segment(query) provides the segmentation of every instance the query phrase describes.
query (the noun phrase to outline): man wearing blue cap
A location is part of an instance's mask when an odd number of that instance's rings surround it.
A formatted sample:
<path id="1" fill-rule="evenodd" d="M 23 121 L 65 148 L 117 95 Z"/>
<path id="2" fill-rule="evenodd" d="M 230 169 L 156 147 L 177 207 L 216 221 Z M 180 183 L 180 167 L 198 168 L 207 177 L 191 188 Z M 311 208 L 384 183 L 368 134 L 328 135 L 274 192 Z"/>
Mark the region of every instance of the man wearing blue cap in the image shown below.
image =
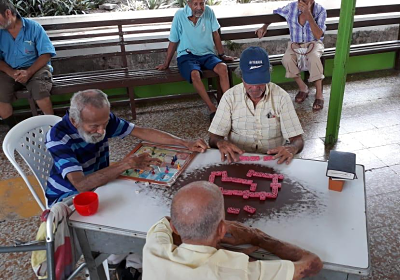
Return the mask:
<path id="1" fill-rule="evenodd" d="M 274 159 L 278 159 L 279 164 L 285 162 L 289 164 L 293 157 L 302 150 L 304 143 L 302 137 L 303 131 L 289 94 L 277 85 L 270 82 L 270 65 L 268 55 L 264 49 L 257 47 L 248 47 L 242 54 L 240 60 L 240 67 L 243 83 L 237 85 L 228 90 L 223 96 L 218 107 L 215 117 L 209 129 L 210 135 L 210 146 L 221 150 L 221 161 L 235 162 L 239 160 L 239 155 L 245 152 L 273 154 Z"/>

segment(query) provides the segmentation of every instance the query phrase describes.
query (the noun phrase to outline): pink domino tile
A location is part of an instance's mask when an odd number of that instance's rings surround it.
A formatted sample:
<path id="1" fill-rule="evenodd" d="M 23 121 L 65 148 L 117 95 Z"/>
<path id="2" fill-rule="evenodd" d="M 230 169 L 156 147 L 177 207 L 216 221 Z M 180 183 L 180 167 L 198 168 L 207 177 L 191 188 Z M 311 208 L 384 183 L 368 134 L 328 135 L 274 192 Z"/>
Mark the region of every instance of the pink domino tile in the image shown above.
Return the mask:
<path id="1" fill-rule="evenodd" d="M 254 214 L 256 212 L 256 208 L 252 207 L 248 205 L 245 205 L 243 208 L 243 210 L 251 214 Z"/>
<path id="2" fill-rule="evenodd" d="M 209 182 L 214 183 L 215 179 L 215 175 L 211 174 L 209 177 Z"/>
<path id="3" fill-rule="evenodd" d="M 232 190 L 223 190 L 222 193 L 223 195 L 228 196 L 232 196 L 233 195 Z"/>
<path id="4" fill-rule="evenodd" d="M 233 190 L 232 193 L 234 196 L 243 196 L 243 191 L 239 190 Z"/>
<path id="5" fill-rule="evenodd" d="M 281 183 L 274 183 L 274 182 L 270 184 L 270 187 L 273 188 L 281 188 Z"/>
<path id="6" fill-rule="evenodd" d="M 233 214 L 237 214 L 236 215 L 240 213 L 240 208 L 228 207 L 227 209 L 227 213 Z"/>
<path id="7" fill-rule="evenodd" d="M 270 155 L 268 156 L 264 156 L 263 159 L 265 161 L 270 161 L 275 159 L 272 158 L 274 157 Z"/>
<path id="8" fill-rule="evenodd" d="M 249 170 L 246 176 L 248 177 L 252 177 L 255 171 L 253 170 Z"/>

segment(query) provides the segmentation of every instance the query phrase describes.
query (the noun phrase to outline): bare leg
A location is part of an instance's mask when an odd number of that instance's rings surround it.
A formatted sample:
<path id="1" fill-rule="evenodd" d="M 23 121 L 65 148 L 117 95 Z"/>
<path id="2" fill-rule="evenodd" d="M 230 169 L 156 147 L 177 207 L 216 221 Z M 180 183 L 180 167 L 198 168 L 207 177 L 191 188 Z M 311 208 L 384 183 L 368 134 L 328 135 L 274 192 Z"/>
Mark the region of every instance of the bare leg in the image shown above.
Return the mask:
<path id="1" fill-rule="evenodd" d="M 228 72 L 227 67 L 225 63 L 219 63 L 214 67 L 213 71 L 219 75 L 220 83 L 223 94 L 224 93 L 229 89 L 229 83 Z"/>
<path id="2" fill-rule="evenodd" d="M 308 87 L 301 78 L 302 77 L 298 76 L 294 78 L 294 79 L 298 86 L 300 91 L 304 92 L 308 92 Z"/>
<path id="3" fill-rule="evenodd" d="M 316 99 L 323 99 L 322 88 L 322 79 L 315 81 L 316 91 Z"/>
<path id="4" fill-rule="evenodd" d="M 199 71 L 195 70 L 194 69 L 191 73 L 191 77 L 193 85 L 201 97 L 208 107 L 211 113 L 216 111 L 216 107 L 215 106 L 210 99 L 206 90 L 203 83 L 202 84 L 201 77 Z"/>
<path id="5" fill-rule="evenodd" d="M 49 115 L 53 115 L 54 113 L 54 112 L 50 98 L 51 97 L 47 97 L 36 101 L 37 104 L 44 114 Z"/>
<path id="6" fill-rule="evenodd" d="M 0 117 L 3 119 L 5 119 L 11 116 L 13 112 L 13 110 L 12 105 L 8 103 L 4 103 L 0 102 Z"/>

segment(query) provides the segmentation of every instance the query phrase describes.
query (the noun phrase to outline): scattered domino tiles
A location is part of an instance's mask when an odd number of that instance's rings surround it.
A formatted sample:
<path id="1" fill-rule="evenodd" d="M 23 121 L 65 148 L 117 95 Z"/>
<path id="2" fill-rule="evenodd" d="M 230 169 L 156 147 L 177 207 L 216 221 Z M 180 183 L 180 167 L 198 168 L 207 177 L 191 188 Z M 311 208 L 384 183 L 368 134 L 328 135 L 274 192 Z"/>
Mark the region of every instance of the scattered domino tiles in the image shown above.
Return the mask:
<path id="1" fill-rule="evenodd" d="M 240 161 L 259 161 L 261 160 L 260 156 L 241 156 L 239 157 Z M 269 161 L 274 160 L 274 156 L 272 155 L 267 155 L 263 157 L 263 161 Z"/>
<path id="2" fill-rule="evenodd" d="M 236 208 L 230 207 L 227 209 L 227 213 L 233 214 L 237 214 L 235 215 L 239 214 L 240 210 L 240 208 Z"/>
<path id="3" fill-rule="evenodd" d="M 251 214 L 254 214 L 256 212 L 256 208 L 252 207 L 248 205 L 245 205 L 243 209 L 245 211 Z"/>
<path id="4" fill-rule="evenodd" d="M 237 183 L 245 185 L 250 185 L 249 190 L 228 190 L 221 187 L 219 188 L 224 196 L 239 196 L 245 199 L 253 198 L 257 198 L 261 201 L 265 201 L 267 198 L 272 199 L 277 198 L 279 190 L 282 185 L 277 180 L 283 180 L 284 178 L 283 174 L 274 174 L 259 172 L 253 170 L 249 170 L 246 175 L 246 177 L 257 177 L 261 178 L 272 179 L 270 186 L 272 190 L 271 192 L 256 192 L 257 187 L 257 183 L 253 183 L 253 180 L 246 179 L 240 178 L 228 177 L 227 171 L 212 171 L 209 177 L 209 182 L 214 183 L 216 177 L 222 176 L 221 181 L 224 182 L 228 182 Z M 239 208 L 228 207 L 227 211 L 228 213 L 235 214 L 239 214 L 240 210 Z M 250 214 L 254 214 L 257 209 L 247 205 L 243 209 Z"/>

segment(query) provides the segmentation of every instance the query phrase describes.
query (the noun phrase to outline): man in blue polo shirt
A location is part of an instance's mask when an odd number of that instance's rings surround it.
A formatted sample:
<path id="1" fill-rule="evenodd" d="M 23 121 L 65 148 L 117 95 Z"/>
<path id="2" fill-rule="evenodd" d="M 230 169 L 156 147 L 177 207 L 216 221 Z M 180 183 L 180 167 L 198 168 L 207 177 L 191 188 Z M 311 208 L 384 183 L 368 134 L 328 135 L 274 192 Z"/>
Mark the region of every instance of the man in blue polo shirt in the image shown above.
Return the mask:
<path id="1" fill-rule="evenodd" d="M 50 98 L 50 93 L 52 86 L 52 68 L 50 62 L 50 58 L 56 55 L 54 47 L 44 30 L 39 24 L 32 20 L 21 17 L 17 12 L 12 4 L 7 0 L 0 0 L 0 82 L 1 86 L 0 91 L 0 116 L 3 120 L 10 128 L 15 125 L 15 120 L 12 115 L 13 109 L 11 104 L 14 99 L 14 92 L 21 88 L 26 87 L 37 104 L 44 114 L 53 114 L 52 104 Z"/>
<path id="2" fill-rule="evenodd" d="M 54 162 L 47 184 L 46 195 L 49 206 L 64 198 L 79 192 L 89 191 L 103 185 L 116 178 L 125 170 L 137 168 L 144 170 L 151 170 L 151 165 L 159 165 L 161 162 L 147 154 L 127 157 L 121 161 L 109 166 L 109 152 L 108 139 L 115 137 L 123 138 L 129 135 L 154 143 L 183 146 L 192 151 L 203 152 L 208 148 L 204 140 L 190 141 L 184 140 L 167 133 L 152 129 L 139 127 L 115 116 L 110 110 L 110 104 L 106 94 L 99 90 L 86 90 L 74 94 L 72 98 L 69 112 L 48 133 L 46 137 L 46 146 L 53 158 Z"/>
<path id="3" fill-rule="evenodd" d="M 212 9 L 205 5 L 205 0 L 188 0 L 185 7 L 177 11 L 174 17 L 170 31 L 169 42 L 166 59 L 164 63 L 156 67 L 159 70 L 163 70 L 168 69 L 175 51 L 177 51 L 177 62 L 180 73 L 186 80 L 193 84 L 195 88 L 208 107 L 210 112 L 210 120 L 214 117 L 216 110 L 216 106 L 211 101 L 201 80 L 201 69 L 205 69 L 212 70 L 219 75 L 220 83 L 223 93 L 229 89 L 229 83 L 227 67 L 223 61 L 233 61 L 232 57 L 225 55 L 220 36 L 218 32 L 220 26 Z M 218 58 L 215 54 L 214 45 L 218 52 Z"/>

